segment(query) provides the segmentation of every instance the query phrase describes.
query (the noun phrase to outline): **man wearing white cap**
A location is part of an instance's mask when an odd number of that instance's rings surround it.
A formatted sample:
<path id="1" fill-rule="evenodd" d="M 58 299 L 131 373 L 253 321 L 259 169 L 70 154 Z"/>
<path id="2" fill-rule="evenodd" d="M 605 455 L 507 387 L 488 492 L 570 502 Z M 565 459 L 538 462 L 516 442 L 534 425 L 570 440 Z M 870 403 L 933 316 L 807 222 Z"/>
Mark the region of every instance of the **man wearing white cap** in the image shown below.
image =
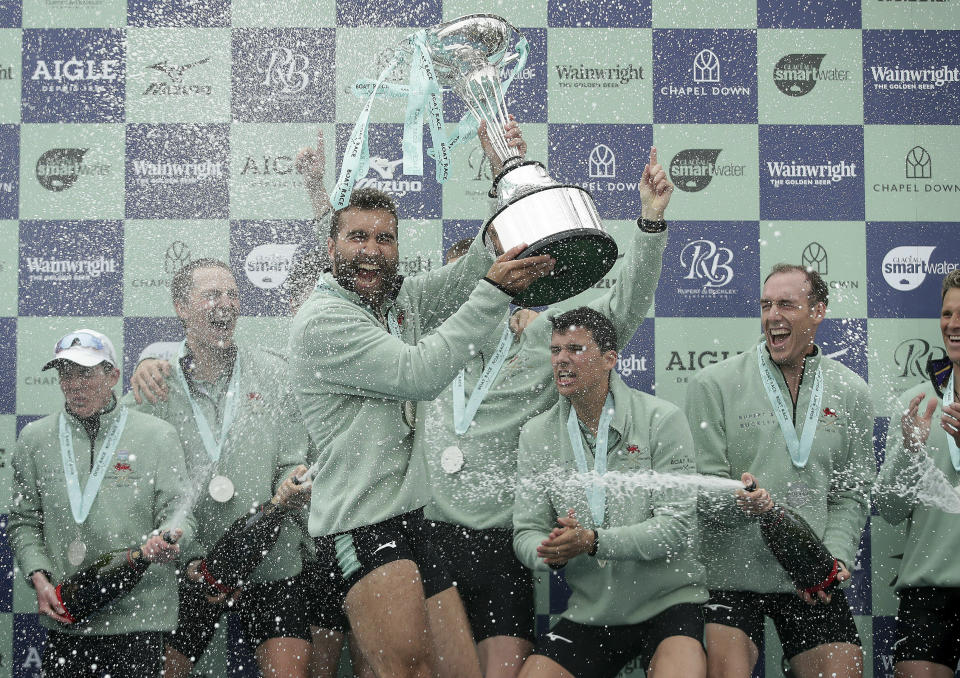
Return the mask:
<path id="1" fill-rule="evenodd" d="M 190 513 L 182 511 L 184 455 L 174 428 L 163 421 L 118 405 L 113 389 L 120 377 L 114 346 L 104 334 L 83 328 L 60 338 L 43 370 L 56 368 L 65 399 L 64 408 L 23 428 L 13 459 L 14 495 L 7 531 L 20 570 L 35 589 L 42 624 L 49 629 L 42 662 L 45 677 L 99 676 L 102 672 L 116 678 L 160 675 L 164 633 L 175 629 L 177 618 L 177 592 L 174 565 L 149 568 L 140 581 L 129 591 L 82 620 L 73 620 L 54 585 L 92 565 L 103 553 L 139 546 L 145 559 L 153 563 L 169 563 L 178 557 L 180 545 L 165 542 L 159 532 L 170 529 L 181 534 L 180 544 L 190 541 L 195 529 Z"/>

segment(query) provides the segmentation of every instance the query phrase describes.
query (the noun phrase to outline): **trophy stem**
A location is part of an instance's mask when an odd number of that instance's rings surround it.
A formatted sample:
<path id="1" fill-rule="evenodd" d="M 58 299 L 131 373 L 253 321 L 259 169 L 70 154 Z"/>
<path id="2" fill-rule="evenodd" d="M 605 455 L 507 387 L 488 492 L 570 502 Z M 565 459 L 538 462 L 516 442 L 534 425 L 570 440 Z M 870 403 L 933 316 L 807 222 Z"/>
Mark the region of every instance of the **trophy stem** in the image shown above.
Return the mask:
<path id="1" fill-rule="evenodd" d="M 519 152 L 508 145 L 503 130 L 509 119 L 503 97 L 502 87 L 498 78 L 483 78 L 482 82 L 472 81 L 461 92 L 462 97 L 470 111 L 478 121 L 486 123 L 488 137 L 498 158 L 503 162 L 512 157 L 519 157 Z M 489 92 L 485 84 L 490 85 Z"/>

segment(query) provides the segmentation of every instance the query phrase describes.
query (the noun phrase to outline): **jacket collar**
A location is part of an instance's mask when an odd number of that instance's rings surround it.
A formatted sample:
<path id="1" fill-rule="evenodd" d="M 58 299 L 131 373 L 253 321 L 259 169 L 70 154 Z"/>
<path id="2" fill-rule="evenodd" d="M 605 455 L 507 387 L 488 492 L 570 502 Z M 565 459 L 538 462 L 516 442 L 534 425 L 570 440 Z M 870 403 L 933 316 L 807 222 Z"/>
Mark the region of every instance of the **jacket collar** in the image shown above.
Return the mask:
<path id="1" fill-rule="evenodd" d="M 952 363 L 949 358 L 936 359 L 928 358 L 926 369 L 927 374 L 933 387 L 937 393 L 938 397 L 943 398 L 943 391 L 952 373 Z"/>

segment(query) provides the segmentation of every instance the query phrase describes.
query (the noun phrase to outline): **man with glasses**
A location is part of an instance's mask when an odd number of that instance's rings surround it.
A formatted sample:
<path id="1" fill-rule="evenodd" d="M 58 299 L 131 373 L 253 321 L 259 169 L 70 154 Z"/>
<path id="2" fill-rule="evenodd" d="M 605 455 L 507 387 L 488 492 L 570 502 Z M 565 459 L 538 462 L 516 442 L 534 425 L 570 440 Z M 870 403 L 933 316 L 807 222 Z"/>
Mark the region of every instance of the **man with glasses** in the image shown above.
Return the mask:
<path id="1" fill-rule="evenodd" d="M 173 303 L 186 335 L 169 375 L 156 390 L 162 398 L 135 406 L 173 424 L 181 437 L 190 474 L 195 483 L 198 540 L 188 555 L 200 557 L 224 533 L 228 526 L 254 506 L 271 499 L 285 480 L 304 470 L 308 440 L 296 406 L 291 399 L 286 380 L 286 360 L 261 346 L 238 346 L 233 339 L 239 312 L 238 287 L 228 265 L 213 259 L 197 259 L 186 265 L 174 276 L 171 285 Z M 276 544 L 266 554 L 240 593 L 226 590 L 212 600 L 200 598 L 193 587 L 181 586 L 181 604 L 191 612 L 181 615 L 181 626 L 170 640 L 165 668 L 167 677 L 186 675 L 202 654 L 215 631 L 215 622 L 227 609 L 226 600 L 236 598 L 236 610 L 264 675 L 307 676 L 310 653 L 310 633 L 306 620 L 303 595 L 294 584 L 303 564 L 299 546 L 302 530 L 292 516 L 283 519 Z M 205 579 L 192 559 L 185 575 L 197 582 Z M 134 394 L 127 394 L 127 401 L 134 407 Z"/>
<path id="2" fill-rule="evenodd" d="M 711 599 L 705 607 L 708 677 L 749 678 L 762 644 L 765 615 L 773 620 L 793 672 L 800 678 L 820 676 L 854 677 L 863 674 L 860 641 L 846 597 L 830 578 L 814 594 L 798 591 L 763 540 L 756 516 L 772 508 L 772 497 L 797 511 L 815 530 L 829 552 L 841 562 L 834 579 L 841 583 L 850 577 L 866 517 L 875 469 L 872 440 L 873 409 L 867 384 L 851 370 L 824 355 L 813 340 L 827 310 L 828 288 L 817 272 L 800 266 L 778 263 L 764 281 L 760 304 L 763 337 L 752 349 L 704 369 L 690 381 L 686 410 L 696 446 L 698 471 L 750 483 L 755 475 L 762 488 L 710 502 L 701 497 L 701 557 L 706 567 Z"/>
<path id="3" fill-rule="evenodd" d="M 58 340 L 53 357 L 42 369 L 56 369 L 65 402 L 62 410 L 27 425 L 21 433 L 13 459 L 14 495 L 7 531 L 20 569 L 36 592 L 40 621 L 48 630 L 42 665 L 44 676 L 70 678 L 108 674 L 116 678 L 160 675 L 164 633 L 174 630 L 177 620 L 176 574 L 173 564 L 151 567 L 132 589 L 83 620 L 73 620 L 54 585 L 90 566 L 104 553 L 138 546 L 150 563 L 169 563 L 178 557 L 181 545 L 188 547 L 195 531 L 192 516 L 185 509 L 184 455 L 176 433 L 168 423 L 118 404 L 113 390 L 120 377 L 114 346 L 104 334 L 83 328 Z M 180 536 L 180 543 L 168 543 L 159 534 L 167 529 Z"/>

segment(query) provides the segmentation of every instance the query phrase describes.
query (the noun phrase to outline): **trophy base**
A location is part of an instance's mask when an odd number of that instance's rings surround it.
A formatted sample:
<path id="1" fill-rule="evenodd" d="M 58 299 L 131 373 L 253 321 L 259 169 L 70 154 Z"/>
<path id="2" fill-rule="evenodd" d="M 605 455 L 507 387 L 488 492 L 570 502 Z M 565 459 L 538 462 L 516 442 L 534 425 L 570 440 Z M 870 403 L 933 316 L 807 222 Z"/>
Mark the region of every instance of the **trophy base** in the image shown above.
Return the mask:
<path id="1" fill-rule="evenodd" d="M 530 256 L 549 255 L 555 259 L 556 264 L 552 274 L 534 282 L 522 293 L 513 299 L 514 303 L 523 307 L 545 306 L 571 297 L 588 289 L 604 276 L 612 267 L 618 255 L 618 248 L 613 238 L 604 232 L 588 228 L 577 228 L 556 233 L 532 243 L 518 258 L 522 259 Z"/>

